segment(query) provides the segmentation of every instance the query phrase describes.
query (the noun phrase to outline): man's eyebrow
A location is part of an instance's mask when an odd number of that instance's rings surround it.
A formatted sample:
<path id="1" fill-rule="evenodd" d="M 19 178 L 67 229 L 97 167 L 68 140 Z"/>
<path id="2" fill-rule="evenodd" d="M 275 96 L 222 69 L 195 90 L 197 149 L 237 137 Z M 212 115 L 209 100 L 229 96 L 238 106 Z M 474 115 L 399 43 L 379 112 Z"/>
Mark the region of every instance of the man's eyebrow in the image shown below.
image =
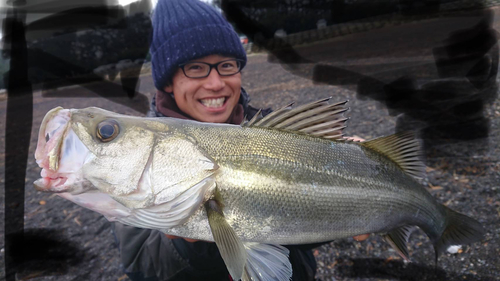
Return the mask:
<path id="1" fill-rule="evenodd" d="M 233 60 L 239 60 L 235 58 L 226 58 L 214 63 L 213 64 L 215 64 L 226 61 Z M 193 60 L 194 61 L 189 61 L 184 64 L 193 63 L 199 63 L 212 64 L 212 63 L 205 62 Z"/>

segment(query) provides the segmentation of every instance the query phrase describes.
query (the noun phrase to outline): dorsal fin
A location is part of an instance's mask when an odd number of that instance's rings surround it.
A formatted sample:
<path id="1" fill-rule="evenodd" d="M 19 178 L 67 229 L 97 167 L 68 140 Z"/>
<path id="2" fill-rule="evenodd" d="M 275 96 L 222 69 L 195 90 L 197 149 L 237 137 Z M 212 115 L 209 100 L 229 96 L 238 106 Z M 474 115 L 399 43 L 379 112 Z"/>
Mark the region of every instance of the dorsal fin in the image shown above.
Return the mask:
<path id="1" fill-rule="evenodd" d="M 259 109 L 257 113 L 255 114 L 251 120 L 247 121 L 246 120 L 246 116 L 240 124 L 240 126 L 249 126 L 254 123 L 258 120 L 262 118 L 263 118 L 262 111 L 262 109 Z"/>
<path id="2" fill-rule="evenodd" d="M 294 132 L 298 132 L 329 139 L 342 139 L 342 131 L 345 127 L 345 121 L 349 119 L 344 117 L 343 113 L 349 109 L 344 107 L 347 101 L 339 102 L 331 105 L 327 102 L 332 98 L 327 98 L 307 104 L 292 109 L 290 104 L 263 117 L 257 114 L 249 121 L 243 124 L 244 127 L 259 127 L 272 128 Z"/>
<path id="3" fill-rule="evenodd" d="M 412 132 L 403 132 L 360 143 L 363 146 L 374 150 L 386 156 L 392 160 L 402 169 L 411 176 L 418 179 L 422 178 L 425 170 L 425 166 L 421 159 L 422 156 L 419 141 L 415 139 L 415 134 Z"/>

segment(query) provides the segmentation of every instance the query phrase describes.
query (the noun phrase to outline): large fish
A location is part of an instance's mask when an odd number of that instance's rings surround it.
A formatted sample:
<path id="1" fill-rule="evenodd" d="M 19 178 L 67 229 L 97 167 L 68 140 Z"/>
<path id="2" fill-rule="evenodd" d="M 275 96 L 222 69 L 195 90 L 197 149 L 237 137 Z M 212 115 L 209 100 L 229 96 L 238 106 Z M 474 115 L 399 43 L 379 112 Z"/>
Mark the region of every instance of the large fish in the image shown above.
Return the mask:
<path id="1" fill-rule="evenodd" d="M 424 230 L 434 245 L 436 257 L 448 247 L 480 240 L 484 231 L 481 225 L 473 219 L 455 212 L 436 201 L 415 178 L 422 175 L 424 166 L 419 159 L 419 145 L 411 133 L 401 133 L 361 143 L 343 140 L 345 103 L 329 104 L 327 99 L 295 108 L 285 107 L 264 117 L 257 117 L 242 125 L 202 123 L 171 118 L 142 118 L 121 115 L 98 108 L 70 109 L 56 108 L 47 113 L 41 125 L 35 157 L 42 170 L 42 178 L 35 182 L 35 187 L 42 191 L 57 192 L 60 196 L 104 215 L 107 219 L 138 227 L 156 229 L 172 235 L 215 242 L 234 280 L 288 280 L 292 273 L 287 249 L 279 245 L 315 243 L 369 233 L 381 233 L 404 258 L 408 257 L 406 244 L 411 226 L 417 226 Z"/>

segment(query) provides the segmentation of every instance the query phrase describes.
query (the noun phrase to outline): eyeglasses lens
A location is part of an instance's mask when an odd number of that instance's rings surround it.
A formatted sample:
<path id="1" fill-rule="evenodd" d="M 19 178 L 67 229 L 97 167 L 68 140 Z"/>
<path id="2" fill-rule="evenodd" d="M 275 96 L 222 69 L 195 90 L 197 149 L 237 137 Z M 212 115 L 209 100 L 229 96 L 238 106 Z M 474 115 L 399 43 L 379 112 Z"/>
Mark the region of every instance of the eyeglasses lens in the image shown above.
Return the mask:
<path id="1" fill-rule="evenodd" d="M 183 69 L 186 76 L 193 78 L 199 78 L 208 76 L 211 69 L 210 65 L 205 63 L 197 62 L 189 63 L 184 65 Z M 239 72 L 241 65 L 239 61 L 235 60 L 227 60 L 229 61 L 224 61 L 217 64 L 217 70 L 220 75 L 225 76 L 233 75 Z"/>

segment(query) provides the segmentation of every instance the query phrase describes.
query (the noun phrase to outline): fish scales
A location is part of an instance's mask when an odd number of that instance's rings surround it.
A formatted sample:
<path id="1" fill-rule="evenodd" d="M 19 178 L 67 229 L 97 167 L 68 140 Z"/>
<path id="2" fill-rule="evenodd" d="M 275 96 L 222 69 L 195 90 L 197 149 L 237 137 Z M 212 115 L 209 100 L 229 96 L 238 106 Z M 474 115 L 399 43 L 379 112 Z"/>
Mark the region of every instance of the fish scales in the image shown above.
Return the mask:
<path id="1" fill-rule="evenodd" d="M 171 118 L 143 118 L 126 116 L 95 108 L 65 110 L 59 107 L 49 111 L 42 121 L 35 157 L 42 170 L 40 179 L 33 183 L 38 190 L 53 192 L 84 207 L 103 214 L 108 219 L 137 227 L 157 229 L 167 234 L 215 242 L 233 280 L 289 280 L 292 274 L 288 250 L 280 245 L 316 243 L 368 233 L 381 233 L 403 258 L 409 259 L 406 243 L 410 234 L 409 226 L 418 226 L 428 235 L 434 246 L 436 258 L 450 246 L 478 241 L 484 236 L 484 230 L 480 223 L 437 202 L 415 178 L 422 177 L 424 166 L 419 158 L 419 146 L 412 133 L 400 133 L 360 143 L 342 140 L 344 103 L 330 104 L 325 99 L 294 108 L 284 107 L 264 117 L 255 117 L 242 126 L 202 123 Z"/>
<path id="2" fill-rule="evenodd" d="M 229 222 L 235 222 L 233 228 L 243 240 L 268 242 L 272 241 L 285 244 L 311 243 L 367 233 L 388 231 L 386 225 L 400 225 L 408 223 L 425 226 L 443 219 L 444 213 L 437 204 L 427 204 L 435 200 L 429 193 L 418 187 L 416 182 L 389 161 L 362 147 L 358 143 L 335 141 L 260 128 L 250 128 L 246 130 L 233 130 L 224 126 L 214 126 L 209 129 L 205 127 L 201 130 L 191 127 L 185 133 L 196 140 L 198 145 L 218 163 L 220 171 L 216 179 L 225 204 L 224 214 Z M 176 230 L 175 234 L 201 239 L 208 237 L 193 237 L 190 229 Z M 386 215 L 394 213 L 399 214 L 389 221 Z M 204 217 L 205 212 L 201 209 L 197 216 Z M 209 226 L 200 218 L 201 227 Z"/>

